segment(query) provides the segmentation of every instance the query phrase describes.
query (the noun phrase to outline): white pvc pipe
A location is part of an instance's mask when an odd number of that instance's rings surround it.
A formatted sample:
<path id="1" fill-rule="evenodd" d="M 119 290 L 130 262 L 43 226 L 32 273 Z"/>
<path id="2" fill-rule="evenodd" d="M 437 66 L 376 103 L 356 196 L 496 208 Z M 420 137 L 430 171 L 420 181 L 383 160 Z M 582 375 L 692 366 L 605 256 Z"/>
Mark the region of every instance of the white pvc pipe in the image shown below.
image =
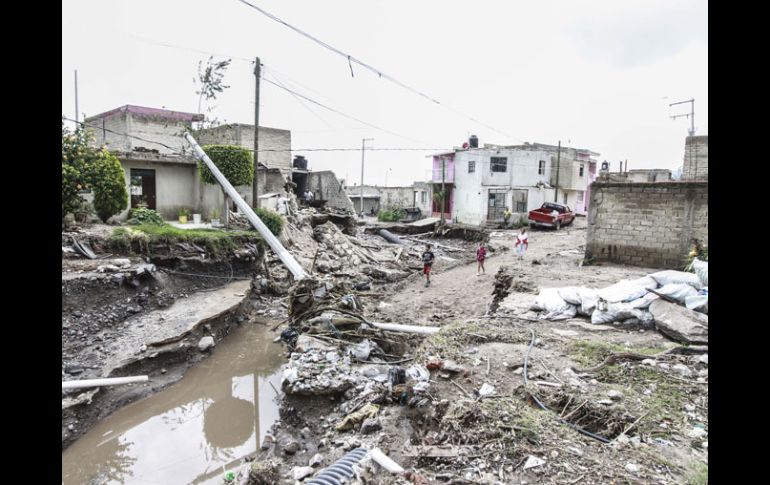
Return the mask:
<path id="1" fill-rule="evenodd" d="M 389 472 L 396 474 L 404 473 L 404 469 L 394 461 L 387 456 L 378 448 L 373 448 L 375 449 L 370 450 L 370 455 L 372 459 Z"/>
<path id="2" fill-rule="evenodd" d="M 432 327 L 409 325 L 394 324 L 374 322 L 370 322 L 371 325 L 377 328 L 384 330 L 400 332 L 411 333 L 424 334 L 428 335 L 437 333 L 440 329 L 440 327 Z"/>
<path id="3" fill-rule="evenodd" d="M 140 376 L 136 376 L 85 380 L 67 381 L 62 381 L 62 389 L 69 389 L 108 386 L 117 385 L 140 382 L 145 382 L 149 380 L 147 375 Z"/>
<path id="4" fill-rule="evenodd" d="M 246 216 L 251 223 L 266 241 L 270 247 L 277 255 L 297 280 L 308 277 L 306 273 L 302 267 L 292 255 L 287 251 L 276 237 L 270 231 L 248 204 L 225 177 L 199 145 L 190 133 L 184 133 L 185 137 L 192 147 L 195 154 L 200 160 L 204 162 L 219 183 L 230 198 L 235 202 L 237 206 Z M 256 178 L 257 173 L 253 174 Z M 258 201 L 254 201 L 255 205 Z"/>

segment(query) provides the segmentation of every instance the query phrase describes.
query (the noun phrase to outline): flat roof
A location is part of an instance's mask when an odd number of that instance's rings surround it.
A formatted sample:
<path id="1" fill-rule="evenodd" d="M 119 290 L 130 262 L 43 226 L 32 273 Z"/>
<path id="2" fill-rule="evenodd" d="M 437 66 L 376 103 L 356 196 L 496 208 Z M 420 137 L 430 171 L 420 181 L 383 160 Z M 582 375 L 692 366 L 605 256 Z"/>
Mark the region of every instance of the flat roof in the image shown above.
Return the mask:
<path id="1" fill-rule="evenodd" d="M 205 115 L 192 113 L 155 108 L 132 105 L 126 105 L 89 117 L 85 120 L 107 118 L 126 113 L 134 114 L 139 116 L 156 117 L 174 121 L 185 121 L 189 122 L 196 121 L 203 121 Z"/>

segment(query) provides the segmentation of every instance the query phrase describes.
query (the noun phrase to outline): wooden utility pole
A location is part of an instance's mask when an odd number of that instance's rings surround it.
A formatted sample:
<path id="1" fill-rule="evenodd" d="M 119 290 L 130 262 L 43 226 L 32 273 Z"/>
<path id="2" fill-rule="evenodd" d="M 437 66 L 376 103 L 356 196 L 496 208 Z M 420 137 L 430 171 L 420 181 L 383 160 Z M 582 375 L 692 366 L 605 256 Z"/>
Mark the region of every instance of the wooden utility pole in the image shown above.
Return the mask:
<path id="1" fill-rule="evenodd" d="M 259 138 L 259 134 L 258 130 L 259 124 L 259 113 L 260 91 L 261 66 L 259 57 L 256 56 L 254 73 L 255 75 L 255 105 L 254 138 L 254 151 L 253 155 L 254 173 L 252 196 L 253 198 L 253 207 L 258 207 L 258 196 L 259 192 L 258 185 L 258 176 L 259 164 L 258 160 Z"/>
<path id="2" fill-rule="evenodd" d="M 78 95 L 78 81 L 77 70 L 75 70 L 74 73 L 75 98 L 75 119 L 76 123 L 79 122 L 79 116 Z"/>
<path id="3" fill-rule="evenodd" d="M 555 197 L 554 202 L 558 204 L 558 192 L 559 185 L 560 163 L 560 154 L 561 150 L 560 148 L 561 144 L 560 139 L 558 143 L 557 160 L 557 168 L 555 193 Z"/>
<path id="4" fill-rule="evenodd" d="M 442 169 L 442 178 L 441 201 L 441 221 L 440 223 L 442 227 L 445 222 L 445 210 L 446 206 L 445 201 L 446 201 L 445 180 L 445 160 L 443 156 L 440 156 Z"/>

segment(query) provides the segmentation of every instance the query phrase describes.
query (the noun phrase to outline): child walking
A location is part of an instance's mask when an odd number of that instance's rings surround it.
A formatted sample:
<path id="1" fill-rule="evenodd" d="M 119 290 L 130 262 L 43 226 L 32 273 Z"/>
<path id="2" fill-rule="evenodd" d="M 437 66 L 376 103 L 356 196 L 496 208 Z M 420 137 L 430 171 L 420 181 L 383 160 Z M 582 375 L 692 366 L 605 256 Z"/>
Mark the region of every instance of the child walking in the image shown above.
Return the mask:
<path id="1" fill-rule="evenodd" d="M 422 260 L 424 264 L 423 272 L 426 278 L 425 288 L 430 286 L 430 274 L 433 262 L 435 258 L 434 254 L 431 250 L 432 247 L 431 244 L 426 244 L 426 249 L 422 256 Z"/>
<path id="2" fill-rule="evenodd" d="M 484 275 L 485 273 L 484 262 L 486 254 L 486 249 L 484 246 L 483 242 L 480 242 L 477 248 L 476 254 L 476 258 L 478 263 L 477 272 L 477 276 L 481 275 L 483 271 Z"/>
<path id="3" fill-rule="evenodd" d="M 527 233 L 526 228 L 522 227 L 519 234 L 517 236 L 515 246 L 518 255 L 518 259 L 522 259 L 528 247 L 528 237 Z"/>

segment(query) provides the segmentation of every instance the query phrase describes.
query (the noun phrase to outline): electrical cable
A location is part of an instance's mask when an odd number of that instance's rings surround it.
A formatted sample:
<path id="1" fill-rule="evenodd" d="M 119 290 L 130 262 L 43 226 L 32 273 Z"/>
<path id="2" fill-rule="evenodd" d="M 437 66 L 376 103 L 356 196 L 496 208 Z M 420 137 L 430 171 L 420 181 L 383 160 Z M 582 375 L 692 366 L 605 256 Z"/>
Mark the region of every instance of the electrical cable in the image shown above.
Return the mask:
<path id="1" fill-rule="evenodd" d="M 606 444 L 611 443 L 611 440 L 599 435 L 590 432 L 558 416 L 557 420 L 578 432 Z M 528 362 L 531 351 L 535 341 L 535 333 L 533 329 L 529 328 L 531 335 L 531 340 L 524 359 L 523 372 L 525 387 L 528 385 Z M 555 412 L 543 404 L 534 393 L 530 393 L 530 395 L 540 408 L 544 410 L 549 411 L 555 414 Z"/>
<path id="2" fill-rule="evenodd" d="M 427 100 L 433 103 L 441 106 L 471 121 L 508 137 L 511 138 L 512 136 L 478 120 L 450 106 L 443 103 L 431 96 L 414 88 L 370 65 L 340 50 L 304 31 L 294 26 L 261 8 L 245 0 L 237 0 L 240 2 L 256 10 L 271 19 L 285 26 L 299 34 L 309 39 L 323 47 L 347 59 L 349 63 L 355 63 L 377 75 L 379 78 L 383 78 Z M 352 64 L 351 66 L 351 75 L 352 73 Z"/>

